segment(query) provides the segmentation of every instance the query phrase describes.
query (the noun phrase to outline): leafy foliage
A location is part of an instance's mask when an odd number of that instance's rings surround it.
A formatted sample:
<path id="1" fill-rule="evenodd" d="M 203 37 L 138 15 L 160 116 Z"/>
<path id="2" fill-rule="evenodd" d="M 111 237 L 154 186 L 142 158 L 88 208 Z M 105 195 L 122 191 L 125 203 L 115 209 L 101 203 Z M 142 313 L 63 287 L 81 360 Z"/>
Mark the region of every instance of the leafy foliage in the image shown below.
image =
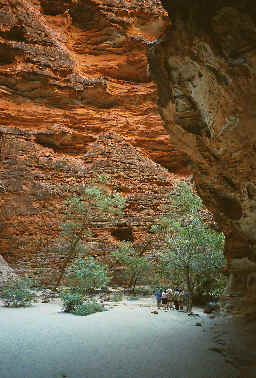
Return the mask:
<path id="1" fill-rule="evenodd" d="M 2 301 L 4 302 L 5 306 L 16 307 L 23 307 L 30 306 L 32 303 L 37 301 L 37 297 L 36 294 L 31 291 L 31 287 L 33 283 L 32 281 L 26 278 L 25 278 L 10 282 L 7 286 L 2 289 L 0 296 Z"/>
<path id="2" fill-rule="evenodd" d="M 60 297 L 62 299 L 63 303 L 63 311 L 69 313 L 71 313 L 76 310 L 77 306 L 82 305 L 84 301 L 84 297 L 81 293 L 75 292 L 70 289 L 65 289 L 67 290 L 62 290 Z"/>
<path id="3" fill-rule="evenodd" d="M 121 215 L 126 204 L 126 201 L 119 193 L 109 190 L 106 185 L 108 178 L 105 174 L 98 177 L 98 184 L 94 183 L 86 188 L 83 195 L 79 197 L 74 197 L 66 202 L 65 220 L 62 225 L 61 228 L 59 251 L 62 254 L 66 255 L 59 277 L 56 283 L 56 287 L 59 286 L 60 282 L 64 275 L 67 267 L 71 261 L 73 257 L 80 255 L 85 255 L 88 251 L 86 244 L 92 236 L 90 229 L 96 222 L 107 221 L 113 224 L 118 220 Z"/>
<path id="4" fill-rule="evenodd" d="M 84 303 L 77 306 L 76 307 L 74 311 L 72 311 L 73 314 L 81 316 L 86 316 L 97 312 L 101 312 L 106 311 L 106 310 L 103 305 L 94 301 L 88 301 Z"/>
<path id="5" fill-rule="evenodd" d="M 143 251 L 138 250 L 133 246 L 131 242 L 120 242 L 117 249 L 111 253 L 116 261 L 122 265 L 124 269 L 123 274 L 123 278 L 128 281 L 128 286 L 134 290 L 138 280 L 145 280 L 150 271 L 151 267 L 150 261 L 147 257 L 142 254 Z"/>
<path id="6" fill-rule="evenodd" d="M 127 297 L 127 300 L 134 301 L 135 300 L 139 300 L 139 297 L 134 295 L 135 296 L 131 296 Z"/>
<path id="7" fill-rule="evenodd" d="M 105 311 L 105 310 L 104 306 L 99 303 L 95 301 L 90 300 L 92 301 L 87 300 L 86 302 L 84 295 L 76 291 L 74 291 L 70 289 L 66 289 L 61 292 L 61 296 L 60 296 L 63 301 L 63 311 L 69 313 L 75 314 L 76 315 L 85 316 L 93 313 Z"/>
<path id="8" fill-rule="evenodd" d="M 169 206 L 170 211 L 168 216 L 159 219 L 158 224 L 154 225 L 151 231 L 160 234 L 161 257 L 160 258 L 160 270 L 162 275 L 168 277 L 172 276 L 175 282 L 187 287 L 188 291 L 192 294 L 194 289 L 201 290 L 210 290 L 215 284 L 219 283 L 224 264 L 223 247 L 224 249 L 224 235 L 215 231 L 210 228 L 212 221 L 210 214 L 206 212 L 199 196 L 194 193 L 191 186 L 183 183 L 176 187 L 174 194 L 169 198 L 170 203 Z"/>
<path id="9" fill-rule="evenodd" d="M 81 258 L 76 259 L 74 263 L 71 265 L 69 274 L 67 274 L 67 278 L 71 280 L 76 289 L 85 294 L 87 292 L 93 289 L 100 288 L 107 285 L 109 283 L 110 279 L 105 265 L 100 264 L 96 262 L 95 258 L 89 257 L 85 259 Z"/>
<path id="10" fill-rule="evenodd" d="M 224 246 L 224 235 L 213 231 L 198 218 L 192 218 L 186 225 L 181 222 L 170 221 L 172 232 L 166 239 L 168 247 L 165 255 L 163 258 L 163 263 L 167 270 L 168 269 L 179 271 L 184 276 L 188 269 L 190 273 L 194 275 L 194 279 L 198 276 L 202 279 L 203 276 L 209 277 L 209 274 L 218 272 L 220 268 L 224 266 L 223 248 Z"/>
<path id="11" fill-rule="evenodd" d="M 110 300 L 113 302 L 121 302 L 123 298 L 123 295 L 120 293 L 115 293 L 111 298 Z"/>
<path id="12" fill-rule="evenodd" d="M 92 313 L 105 310 L 102 306 L 96 302 L 86 300 L 86 294 L 96 288 L 99 288 L 106 285 L 110 281 L 110 277 L 109 277 L 104 265 L 97 263 L 93 257 L 89 257 L 85 259 L 83 258 L 77 258 L 70 268 L 70 271 L 67 275 L 68 279 L 70 279 L 73 286 L 67 289 L 62 290 L 61 294 L 61 298 L 63 302 L 63 311 L 65 312 L 72 313 L 78 315 L 88 315 Z"/>

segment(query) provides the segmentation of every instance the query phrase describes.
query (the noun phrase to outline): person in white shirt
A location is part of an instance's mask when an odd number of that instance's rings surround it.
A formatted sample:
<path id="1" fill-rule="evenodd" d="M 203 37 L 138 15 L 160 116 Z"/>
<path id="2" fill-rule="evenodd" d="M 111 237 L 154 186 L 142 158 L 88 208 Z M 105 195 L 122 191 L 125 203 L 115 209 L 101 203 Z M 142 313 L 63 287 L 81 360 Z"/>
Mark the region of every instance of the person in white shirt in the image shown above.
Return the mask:
<path id="1" fill-rule="evenodd" d="M 162 293 L 162 302 L 164 310 L 167 310 L 168 309 L 167 298 L 167 292 L 164 290 Z"/>

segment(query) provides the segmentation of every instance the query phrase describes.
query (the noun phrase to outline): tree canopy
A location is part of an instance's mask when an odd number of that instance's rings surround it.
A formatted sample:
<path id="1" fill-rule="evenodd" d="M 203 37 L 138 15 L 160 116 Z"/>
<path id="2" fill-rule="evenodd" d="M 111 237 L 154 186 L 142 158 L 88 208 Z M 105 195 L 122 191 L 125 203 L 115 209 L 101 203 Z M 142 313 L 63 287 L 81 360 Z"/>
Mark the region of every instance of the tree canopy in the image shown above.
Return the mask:
<path id="1" fill-rule="evenodd" d="M 108 188 L 108 175 L 100 175 L 92 184 L 85 188 L 84 194 L 79 197 L 74 197 L 66 201 L 65 218 L 61 226 L 61 229 L 59 245 L 59 252 L 66 256 L 61 269 L 59 277 L 56 283 L 56 287 L 59 286 L 60 282 L 63 277 L 67 267 L 73 258 L 80 255 L 84 255 L 88 252 L 87 245 L 88 240 L 92 237 L 91 227 L 97 223 L 106 221 L 114 225 L 122 215 L 123 210 L 126 205 L 126 200 L 118 193 Z"/>
<path id="2" fill-rule="evenodd" d="M 214 223 L 211 216 L 204 207 L 201 198 L 193 191 L 192 187 L 184 182 L 176 186 L 174 192 L 169 196 L 167 207 L 168 211 L 166 216 L 160 218 L 156 224 L 152 226 L 152 232 L 159 234 L 160 242 L 160 258 L 162 274 L 166 276 L 171 276 L 192 294 L 195 288 L 199 289 L 203 281 L 208 290 L 207 283 L 211 281 L 211 285 L 218 281 L 219 273 L 223 270 L 224 264 L 224 256 L 223 252 L 224 246 L 224 237 L 223 233 L 216 232 L 212 227 Z"/>

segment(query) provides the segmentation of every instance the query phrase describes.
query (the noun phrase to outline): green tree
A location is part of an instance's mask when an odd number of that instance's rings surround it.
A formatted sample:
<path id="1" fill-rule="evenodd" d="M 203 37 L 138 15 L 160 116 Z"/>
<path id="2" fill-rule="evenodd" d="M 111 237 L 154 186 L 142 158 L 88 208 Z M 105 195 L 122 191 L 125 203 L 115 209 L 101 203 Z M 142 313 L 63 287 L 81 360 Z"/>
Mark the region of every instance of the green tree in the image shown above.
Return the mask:
<path id="1" fill-rule="evenodd" d="M 75 289 L 81 293 L 85 294 L 92 291 L 93 289 L 100 288 L 108 284 L 111 279 L 108 273 L 106 266 L 102 264 L 96 262 L 95 258 L 90 256 L 91 257 L 84 258 L 78 257 L 74 262 L 69 268 L 69 272 L 67 275 L 67 279 L 71 281 Z"/>
<path id="2" fill-rule="evenodd" d="M 148 279 L 149 273 L 152 267 L 151 262 L 147 255 L 144 255 L 146 248 L 145 244 L 142 248 L 137 248 L 133 246 L 131 242 L 120 242 L 117 249 L 112 252 L 112 257 L 113 256 L 117 263 L 121 264 L 123 268 L 123 277 L 127 282 L 129 287 L 134 291 L 137 283 L 142 280 L 144 281 Z"/>
<path id="3" fill-rule="evenodd" d="M 69 273 L 65 274 L 70 288 L 62 290 L 61 295 L 62 301 L 63 299 L 64 312 L 69 312 L 80 315 L 87 315 L 94 312 L 102 311 L 102 306 L 93 301 L 86 299 L 86 295 L 91 294 L 93 290 L 105 286 L 110 280 L 106 267 L 98 262 L 92 257 L 83 258 L 79 256 L 69 268 Z"/>
<path id="4" fill-rule="evenodd" d="M 65 256 L 60 272 L 59 276 L 56 282 L 55 288 L 59 286 L 62 279 L 68 266 L 74 257 L 88 253 L 87 243 L 93 235 L 92 236 L 91 228 L 96 225 L 108 222 L 111 224 L 115 224 L 122 215 L 123 210 L 126 204 L 126 200 L 118 193 L 108 188 L 108 176 L 102 175 L 97 178 L 97 182 L 89 186 L 85 189 L 84 194 L 79 197 L 74 197 L 67 201 L 66 202 L 65 219 L 61 227 L 59 246 L 59 252 Z"/>
<path id="5" fill-rule="evenodd" d="M 224 235 L 213 230 L 211 227 L 214 223 L 212 217 L 203 206 L 202 201 L 199 196 L 194 193 L 192 187 L 183 182 L 175 187 L 175 191 L 169 198 L 169 214 L 159 219 L 158 223 L 152 227 L 152 231 L 161 234 L 160 241 L 161 251 L 160 262 L 162 274 L 167 276 L 173 275 L 177 281 L 184 285 L 189 293 L 188 311 L 192 310 L 192 296 L 195 288 L 200 286 L 201 281 L 210 283 L 214 276 L 218 277 L 224 266 L 224 257 L 223 253 L 224 245 Z"/>

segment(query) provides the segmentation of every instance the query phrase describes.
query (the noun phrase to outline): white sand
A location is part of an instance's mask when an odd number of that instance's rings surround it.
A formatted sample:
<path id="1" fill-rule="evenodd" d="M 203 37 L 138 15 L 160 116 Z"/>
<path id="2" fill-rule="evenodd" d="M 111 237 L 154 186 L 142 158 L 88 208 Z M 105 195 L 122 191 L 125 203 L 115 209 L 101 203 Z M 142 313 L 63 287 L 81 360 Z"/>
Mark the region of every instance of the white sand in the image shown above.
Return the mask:
<path id="1" fill-rule="evenodd" d="M 228 364 L 220 353 L 208 349 L 216 347 L 212 339 L 208 323 L 206 315 L 202 315 L 201 320 L 173 310 L 169 312 L 159 311 L 158 316 L 150 313 L 157 308 L 148 307 L 152 301 L 146 299 L 140 303 L 126 302 L 107 312 L 99 313 L 84 317 L 77 316 L 60 312 L 60 306 L 56 304 L 38 304 L 30 308 L 11 309 L 0 306 L 0 378 L 56 378 L 60 377 L 77 378 L 154 378 L 234 378 L 239 377 L 238 371 Z M 198 321 L 202 321 L 202 327 L 193 326 Z"/>

